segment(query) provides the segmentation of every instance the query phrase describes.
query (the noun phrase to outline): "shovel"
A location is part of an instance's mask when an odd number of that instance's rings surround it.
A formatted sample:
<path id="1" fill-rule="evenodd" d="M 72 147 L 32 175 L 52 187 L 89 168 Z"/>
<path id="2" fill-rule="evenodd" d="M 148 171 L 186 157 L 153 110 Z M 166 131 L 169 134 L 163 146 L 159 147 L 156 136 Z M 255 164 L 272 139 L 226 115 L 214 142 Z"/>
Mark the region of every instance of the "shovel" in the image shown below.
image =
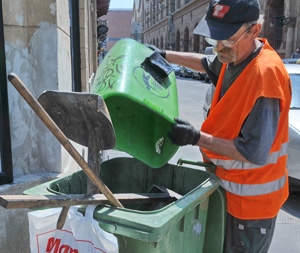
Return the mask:
<path id="1" fill-rule="evenodd" d="M 112 149 L 115 145 L 116 142 L 114 129 L 105 102 L 101 96 L 95 94 L 71 92 L 49 91 L 45 91 L 38 99 L 39 102 L 52 119 L 68 138 L 81 145 L 88 147 L 88 163 L 92 170 L 99 176 L 100 170 L 100 162 L 99 158 L 101 149 L 102 150 Z M 87 194 L 98 194 L 98 188 L 88 179 L 88 184 Z"/>
<path id="2" fill-rule="evenodd" d="M 59 101 L 55 101 L 48 99 L 54 103 L 58 104 L 57 108 L 65 109 L 65 111 L 61 110 L 48 109 L 51 113 L 58 114 L 63 113 L 69 123 L 80 122 L 84 125 L 85 124 L 87 130 L 92 131 L 90 136 L 88 132 L 85 132 L 86 136 L 84 136 L 84 131 L 80 131 L 80 127 L 72 134 L 70 124 L 66 124 L 67 126 L 64 130 L 66 131 L 69 137 L 76 137 L 77 142 L 91 147 L 91 157 L 94 157 L 95 161 L 92 165 L 94 168 L 99 161 L 99 152 L 101 148 L 110 148 L 115 145 L 115 141 L 113 128 L 104 103 L 101 97 L 97 95 L 88 94 L 89 99 L 85 100 L 77 94 L 69 93 L 69 96 L 64 96 L 64 99 L 72 104 L 76 105 L 76 101 L 78 106 L 69 109 L 63 106 L 62 100 L 63 96 L 59 95 L 60 99 Z M 106 197 L 112 205 L 119 207 L 123 207 L 121 203 L 117 200 L 109 189 L 97 175 L 84 160 L 59 127 L 63 122 L 62 118 L 56 118 L 58 125 L 52 119 L 46 111 L 30 92 L 22 82 L 15 74 L 12 73 L 8 75 L 8 79 L 41 119 L 58 140 L 64 147 L 88 176 L 88 177 Z M 68 210 L 68 207 L 64 207 L 61 214 L 62 217 L 59 218 L 58 227 L 62 226 Z M 98 116 L 97 119 L 104 119 L 105 124 L 94 121 L 82 123 L 89 119 L 88 115 Z M 83 118 L 79 119 L 77 115 L 73 120 L 72 117 L 67 117 L 67 114 L 74 116 L 72 113 L 72 109 L 81 111 Z M 39 99 L 42 101 L 47 100 L 48 95 L 44 95 L 44 99 Z M 107 138 L 102 135 L 104 130 L 105 134 L 110 133 Z M 98 141 L 93 134 L 105 141 Z M 95 109 L 88 113 L 88 109 Z M 87 112 L 87 114 L 83 116 L 84 112 Z M 93 191 L 95 189 L 89 189 L 89 191 Z"/>

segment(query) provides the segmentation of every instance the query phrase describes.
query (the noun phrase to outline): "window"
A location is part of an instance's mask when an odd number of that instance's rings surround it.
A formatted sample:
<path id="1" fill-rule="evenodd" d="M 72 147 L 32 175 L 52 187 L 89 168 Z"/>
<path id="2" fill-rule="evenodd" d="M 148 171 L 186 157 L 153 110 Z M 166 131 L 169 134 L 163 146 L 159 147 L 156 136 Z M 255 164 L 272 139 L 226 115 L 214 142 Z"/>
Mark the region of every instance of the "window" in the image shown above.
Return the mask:
<path id="1" fill-rule="evenodd" d="M 79 17 L 79 13 L 80 9 L 78 1 L 69 1 L 70 14 L 71 24 L 71 41 L 72 73 L 72 91 L 79 92 L 83 91 L 82 90 L 81 75 L 81 67 L 80 48 L 81 50 L 80 43 L 80 30 Z"/>
<path id="2" fill-rule="evenodd" d="M 1 97 L 0 104 L 0 184 L 10 183 L 13 179 L 11 149 L 10 131 L 9 116 L 8 104 L 7 81 L 6 64 L 5 53 L 3 24 L 2 3 L 0 6 L 0 99 Z"/>

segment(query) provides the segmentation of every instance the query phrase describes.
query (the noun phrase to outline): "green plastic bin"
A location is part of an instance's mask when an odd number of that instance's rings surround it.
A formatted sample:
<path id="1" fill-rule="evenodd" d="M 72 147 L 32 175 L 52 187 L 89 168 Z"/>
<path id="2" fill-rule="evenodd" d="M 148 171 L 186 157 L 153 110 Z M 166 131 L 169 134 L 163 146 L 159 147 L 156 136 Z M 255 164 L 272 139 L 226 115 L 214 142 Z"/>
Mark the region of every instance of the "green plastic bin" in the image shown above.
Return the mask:
<path id="1" fill-rule="evenodd" d="M 177 145 L 172 144 L 167 135 L 170 130 L 175 117 L 179 116 L 178 107 L 178 99 L 176 83 L 176 77 L 173 70 L 162 83 L 157 82 L 150 74 L 141 67 L 142 62 L 154 52 L 147 47 L 132 39 L 122 39 L 113 46 L 106 55 L 97 70 L 92 87 L 91 92 L 102 96 L 108 108 L 116 134 L 116 142 L 115 149 L 123 151 L 142 161 L 153 168 L 159 168 L 169 161 L 179 148 Z"/>
<path id="2" fill-rule="evenodd" d="M 178 200 L 154 211 L 139 211 L 139 204 L 130 204 L 123 209 L 107 206 L 99 206 L 94 213 L 94 218 L 98 221 L 101 228 L 117 236 L 120 253 L 181 253 L 185 252 L 192 253 L 223 253 L 223 248 L 225 221 L 226 214 L 224 193 L 219 188 L 218 178 L 214 175 L 203 170 L 168 164 L 155 170 L 144 163 L 134 158 L 116 158 L 102 162 L 100 176 L 113 193 L 147 193 L 154 184 L 168 188 L 183 196 Z M 73 194 L 86 194 L 87 176 L 82 170 L 69 176 L 39 185 L 24 192 L 28 195 Z"/>

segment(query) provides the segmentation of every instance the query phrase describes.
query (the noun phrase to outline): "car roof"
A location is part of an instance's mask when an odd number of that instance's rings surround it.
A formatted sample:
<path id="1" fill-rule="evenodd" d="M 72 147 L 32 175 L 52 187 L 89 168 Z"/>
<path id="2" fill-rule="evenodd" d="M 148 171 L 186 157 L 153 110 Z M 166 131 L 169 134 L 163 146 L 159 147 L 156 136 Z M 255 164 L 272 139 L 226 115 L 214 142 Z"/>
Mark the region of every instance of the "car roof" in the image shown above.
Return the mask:
<path id="1" fill-rule="evenodd" d="M 288 73 L 292 74 L 290 73 L 296 74 L 300 74 L 300 64 L 284 64 L 288 72 Z"/>
<path id="2" fill-rule="evenodd" d="M 285 63 L 296 64 L 296 63 L 298 59 L 299 58 L 285 58 L 281 60 Z"/>

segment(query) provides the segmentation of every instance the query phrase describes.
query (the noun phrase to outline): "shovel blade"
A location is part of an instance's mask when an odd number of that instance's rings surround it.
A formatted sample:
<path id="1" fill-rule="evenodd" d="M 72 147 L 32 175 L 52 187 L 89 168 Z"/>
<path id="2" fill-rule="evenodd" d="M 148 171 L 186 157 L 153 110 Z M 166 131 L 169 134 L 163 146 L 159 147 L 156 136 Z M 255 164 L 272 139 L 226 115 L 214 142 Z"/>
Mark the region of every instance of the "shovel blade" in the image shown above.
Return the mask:
<path id="1" fill-rule="evenodd" d="M 115 145 L 116 140 L 114 128 L 107 108 L 105 102 L 101 96 L 96 94 L 73 92 L 45 91 L 38 99 L 39 102 L 52 119 L 67 137 L 69 139 L 84 146 L 89 147 L 93 146 L 97 150 L 103 150 L 112 149 Z"/>

